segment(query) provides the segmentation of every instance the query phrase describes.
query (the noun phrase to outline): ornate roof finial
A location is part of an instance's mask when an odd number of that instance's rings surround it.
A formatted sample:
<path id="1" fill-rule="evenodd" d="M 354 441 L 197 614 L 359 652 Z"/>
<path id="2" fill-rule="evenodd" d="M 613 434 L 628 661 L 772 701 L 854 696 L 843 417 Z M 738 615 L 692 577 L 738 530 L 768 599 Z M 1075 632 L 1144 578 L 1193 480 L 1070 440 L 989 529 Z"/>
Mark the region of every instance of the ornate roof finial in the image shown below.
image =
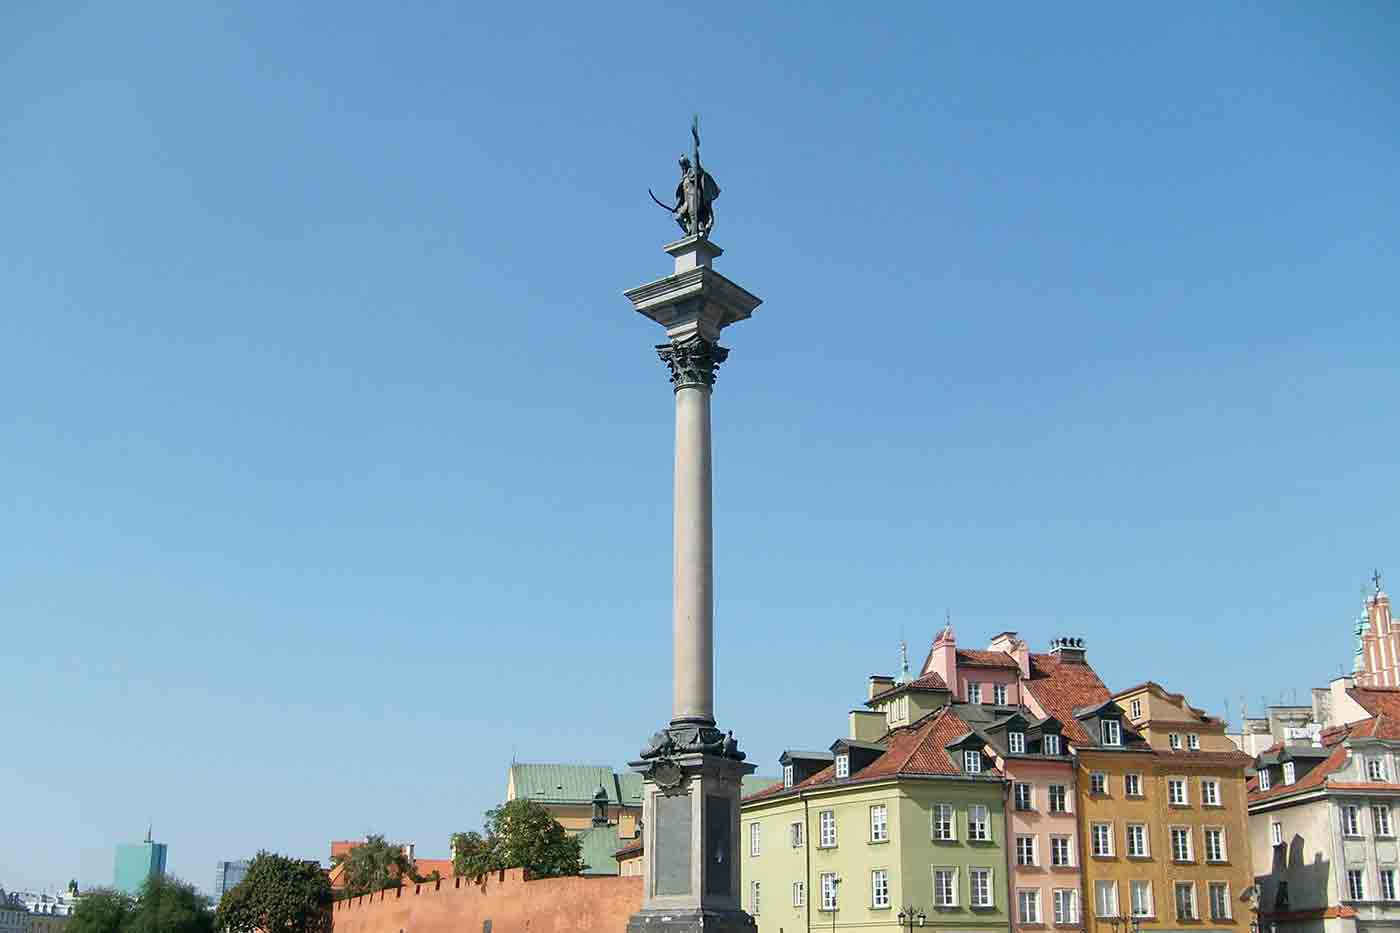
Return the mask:
<path id="1" fill-rule="evenodd" d="M 900 672 L 896 681 L 897 686 L 909 683 L 911 680 L 909 664 L 907 652 L 907 643 L 901 640 L 900 647 Z"/>
<path id="2" fill-rule="evenodd" d="M 1374 585 L 1375 595 L 1379 596 L 1382 592 L 1382 575 L 1378 569 L 1374 569 L 1371 579 Z"/>

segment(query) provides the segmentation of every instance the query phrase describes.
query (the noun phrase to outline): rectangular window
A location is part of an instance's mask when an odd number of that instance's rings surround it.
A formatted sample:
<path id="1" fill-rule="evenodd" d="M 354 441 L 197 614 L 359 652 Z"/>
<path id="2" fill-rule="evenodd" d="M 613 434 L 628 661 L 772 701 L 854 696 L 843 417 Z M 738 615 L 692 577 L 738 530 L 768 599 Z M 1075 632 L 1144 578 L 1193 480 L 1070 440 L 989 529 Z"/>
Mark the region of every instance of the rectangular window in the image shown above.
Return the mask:
<path id="1" fill-rule="evenodd" d="M 1131 857 L 1144 858 L 1150 856 L 1147 828 L 1146 824 L 1128 824 L 1126 833 L 1127 845 L 1127 855 Z"/>
<path id="2" fill-rule="evenodd" d="M 1131 914 L 1135 917 L 1153 917 L 1154 911 L 1151 882 L 1143 880 L 1130 881 Z"/>
<path id="3" fill-rule="evenodd" d="M 801 822 L 795 822 L 790 825 L 790 843 L 792 847 L 797 848 L 804 846 L 804 824 Z"/>
<path id="4" fill-rule="evenodd" d="M 1066 786 L 1051 784 L 1048 789 L 1048 803 L 1049 811 L 1053 813 L 1064 813 L 1068 812 L 1068 808 L 1067 803 L 1068 799 Z"/>
<path id="5" fill-rule="evenodd" d="M 1190 828 L 1186 827 L 1171 827 L 1170 832 L 1172 859 L 1177 862 L 1193 862 Z"/>
<path id="6" fill-rule="evenodd" d="M 1206 860 L 1212 862 L 1226 862 L 1226 851 L 1224 829 L 1219 827 L 1209 827 L 1204 830 L 1204 835 L 1206 850 Z"/>
<path id="7" fill-rule="evenodd" d="M 1057 734 L 1048 734 L 1043 737 L 1043 753 L 1047 755 L 1058 755 L 1061 753 L 1060 748 L 1061 737 Z"/>
<path id="8" fill-rule="evenodd" d="M 1385 782 L 1386 778 L 1385 773 L 1384 760 L 1379 758 L 1371 758 L 1367 760 L 1367 769 L 1368 779 L 1374 782 Z"/>
<path id="9" fill-rule="evenodd" d="M 1274 820 L 1271 824 L 1271 843 L 1275 846 L 1283 845 L 1283 835 L 1281 822 Z"/>
<path id="10" fill-rule="evenodd" d="M 967 702 L 971 704 L 981 704 L 981 687 L 980 683 L 974 682 L 968 682 L 966 687 L 967 691 Z"/>
<path id="11" fill-rule="evenodd" d="M 970 901 L 972 907 L 994 907 L 992 890 L 991 869 L 978 867 L 970 869 Z"/>
<path id="12" fill-rule="evenodd" d="M 1389 806 L 1383 805 L 1372 806 L 1372 814 L 1374 835 L 1387 837 L 1392 835 L 1391 824 L 1391 811 Z"/>
<path id="13" fill-rule="evenodd" d="M 760 881 L 750 881 L 750 913 L 756 916 L 760 914 Z"/>
<path id="14" fill-rule="evenodd" d="M 1169 804 L 1177 806 L 1184 806 L 1188 804 L 1187 780 L 1184 778 L 1168 778 L 1169 800 Z"/>
<path id="15" fill-rule="evenodd" d="M 876 869 L 871 872 L 872 909 L 883 909 L 890 907 L 890 898 L 888 876 L 888 871 L 884 869 Z"/>
<path id="16" fill-rule="evenodd" d="M 849 754 L 843 753 L 837 755 L 835 761 L 835 777 L 839 779 L 849 778 Z"/>
<path id="17" fill-rule="evenodd" d="M 1359 837 L 1361 834 L 1359 816 L 1359 807 L 1355 805 L 1347 805 L 1342 808 L 1342 827 L 1344 835 L 1348 836 Z"/>
<path id="18" fill-rule="evenodd" d="M 1219 781 L 1212 779 L 1203 779 L 1201 783 L 1202 801 L 1203 805 L 1208 806 L 1220 806 Z"/>
<path id="19" fill-rule="evenodd" d="M 1029 811 L 1033 809 L 1032 785 L 1024 783 L 1016 783 L 1014 786 L 1014 800 L 1016 809 L 1022 811 Z"/>
<path id="20" fill-rule="evenodd" d="M 1179 733 L 1169 733 L 1169 745 L 1172 750 L 1181 750 L 1181 737 Z"/>
<path id="21" fill-rule="evenodd" d="M 794 780 L 794 766 L 790 764 L 783 766 L 783 782 L 785 787 L 789 787 L 793 786 Z"/>
<path id="22" fill-rule="evenodd" d="M 1187 746 L 1189 750 L 1200 750 L 1200 744 L 1199 735 L 1195 733 L 1189 733 L 1187 736 Z"/>
<path id="23" fill-rule="evenodd" d="M 870 806 L 870 842 L 884 842 L 888 840 L 887 808 L 884 804 Z"/>
<path id="24" fill-rule="evenodd" d="M 935 868 L 934 873 L 934 904 L 938 907 L 952 907 L 957 906 L 957 896 L 956 869 L 950 868 Z"/>
<path id="25" fill-rule="evenodd" d="M 1052 836 L 1050 840 L 1051 850 L 1051 865 L 1057 867 L 1067 867 L 1073 865 L 1071 839 L 1067 836 Z"/>
<path id="26" fill-rule="evenodd" d="M 1091 772 L 1090 779 L 1090 794 L 1097 796 L 1103 796 L 1107 794 L 1107 774 L 1103 772 Z"/>
<path id="27" fill-rule="evenodd" d="M 1121 746 L 1121 726 L 1117 719 L 1106 719 L 1101 721 L 1101 740 L 1103 745 L 1108 746 Z"/>
<path id="28" fill-rule="evenodd" d="M 1382 869 L 1379 874 L 1381 893 L 1382 899 L 1389 901 L 1396 900 L 1396 873 L 1394 869 Z"/>
<path id="29" fill-rule="evenodd" d="M 751 857 L 758 857 L 761 853 L 761 823 L 755 822 L 750 824 L 750 853 Z"/>
<path id="30" fill-rule="evenodd" d="M 1005 684 L 997 684 L 993 686 L 993 704 L 1000 706 L 1007 705 L 1007 689 Z"/>
<path id="31" fill-rule="evenodd" d="M 1113 847 L 1112 824 L 1106 823 L 1094 823 L 1091 827 L 1092 855 L 1102 857 L 1111 857 L 1113 853 Z"/>
<path id="32" fill-rule="evenodd" d="M 1077 925 L 1079 921 L 1078 891 L 1074 889 L 1055 889 L 1052 893 L 1054 917 L 1054 923 L 1064 925 Z"/>
<path id="33" fill-rule="evenodd" d="M 1036 924 L 1041 922 L 1040 913 L 1040 891 L 1036 889 L 1018 889 L 1017 894 L 1019 921 L 1024 924 Z"/>
<path id="34" fill-rule="evenodd" d="M 1133 699 L 1130 704 L 1130 718 L 1135 720 L 1140 719 L 1142 714 L 1141 709 L 1141 701 L 1138 699 Z"/>
<path id="35" fill-rule="evenodd" d="M 837 892 L 837 876 L 833 871 L 820 874 L 821 911 L 835 911 L 838 905 Z"/>
<path id="36" fill-rule="evenodd" d="M 1023 754 L 1025 749 L 1024 733 L 1020 732 L 1010 732 L 1008 735 L 1008 745 L 1009 753 L 1014 754 Z"/>
<path id="37" fill-rule="evenodd" d="M 990 832 L 989 811 L 986 806 L 978 805 L 973 805 L 968 808 L 968 840 L 983 842 L 990 841 Z"/>
<path id="38" fill-rule="evenodd" d="M 835 847 L 837 843 L 837 831 L 835 814 L 833 810 L 822 810 L 819 815 L 819 845 L 823 848 Z"/>
<path id="39" fill-rule="evenodd" d="M 1270 772 L 1265 768 L 1258 771 L 1258 789 L 1265 792 L 1271 788 L 1271 783 Z"/>
<path id="40" fill-rule="evenodd" d="M 1144 796 L 1143 789 L 1142 775 L 1139 773 L 1127 773 L 1124 777 L 1125 796 L 1132 797 L 1140 797 Z"/>
<path id="41" fill-rule="evenodd" d="M 1116 882 L 1100 880 L 1095 882 L 1095 915 L 1104 918 L 1118 917 L 1118 906 Z"/>
<path id="42" fill-rule="evenodd" d="M 1016 854 L 1017 864 L 1021 866 L 1036 866 L 1035 836 L 1021 835 L 1016 837 Z"/>
<path id="43" fill-rule="evenodd" d="M 1178 920 L 1197 920 L 1197 915 L 1194 896 L 1194 884 L 1189 882 L 1176 882 L 1175 887 L 1175 893 L 1176 913 Z"/>
<path id="44" fill-rule="evenodd" d="M 1348 897 L 1352 900 L 1365 900 L 1364 870 L 1360 869 L 1348 869 L 1347 876 Z"/>
<path id="45" fill-rule="evenodd" d="M 980 773 L 982 769 L 982 757 L 980 751 L 966 750 L 964 753 L 964 770 L 968 773 Z"/>
<path id="46" fill-rule="evenodd" d="M 792 907 L 803 907 L 805 904 L 805 882 L 801 881 L 792 882 Z"/>
<path id="47" fill-rule="evenodd" d="M 1213 921 L 1222 921 L 1231 919 L 1229 893 L 1227 884 L 1222 882 L 1210 882 L 1208 888 L 1210 915 Z"/>
<path id="48" fill-rule="evenodd" d="M 1296 770 L 1294 762 L 1290 761 L 1283 764 L 1283 784 L 1288 785 L 1295 783 L 1296 777 Z"/>
<path id="49" fill-rule="evenodd" d="M 933 808 L 933 839 L 941 841 L 954 841 L 956 837 L 953 806 L 946 804 L 935 804 Z"/>

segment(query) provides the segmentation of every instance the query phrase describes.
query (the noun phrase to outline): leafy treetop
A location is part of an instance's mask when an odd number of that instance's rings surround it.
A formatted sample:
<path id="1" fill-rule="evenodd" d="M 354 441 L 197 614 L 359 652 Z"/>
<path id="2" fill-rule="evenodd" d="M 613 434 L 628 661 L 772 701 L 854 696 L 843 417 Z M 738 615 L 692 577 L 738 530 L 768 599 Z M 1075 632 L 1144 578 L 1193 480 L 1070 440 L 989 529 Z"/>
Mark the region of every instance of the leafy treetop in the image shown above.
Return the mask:
<path id="1" fill-rule="evenodd" d="M 569 835 L 542 804 L 528 799 L 515 799 L 486 812 L 485 836 L 474 831 L 454 834 L 452 840 L 454 871 L 459 875 L 474 877 L 506 868 L 523 867 L 531 877 L 540 878 L 581 874 L 584 867 L 581 856 L 581 839 Z"/>

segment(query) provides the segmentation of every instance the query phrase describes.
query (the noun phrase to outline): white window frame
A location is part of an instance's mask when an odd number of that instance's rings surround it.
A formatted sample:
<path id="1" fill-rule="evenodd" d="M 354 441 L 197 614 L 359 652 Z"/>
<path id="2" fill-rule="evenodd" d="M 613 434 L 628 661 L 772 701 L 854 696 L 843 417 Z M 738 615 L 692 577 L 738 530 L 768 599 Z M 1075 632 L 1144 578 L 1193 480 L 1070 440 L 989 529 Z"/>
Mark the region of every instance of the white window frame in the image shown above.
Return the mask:
<path id="1" fill-rule="evenodd" d="M 1096 857 L 1109 858 L 1114 857 L 1114 839 L 1113 824 L 1109 822 L 1093 822 L 1091 826 L 1091 854 Z M 1100 850 L 1100 838 L 1106 841 L 1106 849 Z"/>
<path id="2" fill-rule="evenodd" d="M 890 905 L 889 873 L 887 869 L 872 869 L 871 874 L 871 909 L 889 909 Z"/>
<path id="3" fill-rule="evenodd" d="M 1127 823 L 1126 828 L 1126 855 L 1131 858 L 1150 858 L 1150 837 L 1147 823 Z M 1134 837 L 1134 830 L 1141 830 L 1137 835 L 1141 845 L 1135 852 Z"/>
<path id="4" fill-rule="evenodd" d="M 839 907 L 839 882 L 837 872 L 822 872 L 819 877 L 821 900 L 820 911 L 825 912 L 835 912 Z"/>
<path id="5" fill-rule="evenodd" d="M 758 880 L 750 880 L 750 913 L 757 917 L 760 913 L 760 904 L 761 882 Z"/>
<path id="6" fill-rule="evenodd" d="M 934 899 L 934 907 L 958 907 L 958 869 L 953 866 L 934 866 L 932 870 Z M 940 892 L 939 875 L 945 873 L 949 876 L 947 891 L 948 900 L 939 900 L 943 892 Z"/>
<path id="7" fill-rule="evenodd" d="M 1276 820 L 1271 822 L 1271 843 L 1275 846 L 1283 845 L 1283 838 L 1282 825 L 1281 821 Z"/>
<path id="8" fill-rule="evenodd" d="M 833 809 L 819 811 L 819 848 L 834 848 L 837 844 L 837 828 L 835 812 Z"/>
<path id="9" fill-rule="evenodd" d="M 1170 750 L 1180 750 L 1182 747 L 1181 737 L 1180 733 L 1173 732 L 1168 735 L 1169 743 Z"/>
<path id="10" fill-rule="evenodd" d="M 981 682 L 968 681 L 966 685 L 967 702 L 970 704 L 981 704 Z"/>
<path id="11" fill-rule="evenodd" d="M 1037 836 L 1028 834 L 1016 835 L 1015 844 L 1015 862 L 1018 867 L 1038 867 Z M 1023 857 L 1028 857 L 1030 861 L 1023 861 Z"/>
<path id="12" fill-rule="evenodd" d="M 1134 699 L 1130 701 L 1130 718 L 1135 720 L 1141 718 L 1141 699 Z"/>
<path id="13" fill-rule="evenodd" d="M 1373 835 L 1380 837 L 1390 837 L 1394 835 L 1393 831 L 1391 807 L 1386 804 L 1374 804 L 1371 808 L 1372 813 Z"/>
<path id="14" fill-rule="evenodd" d="M 1124 792 L 1126 797 L 1137 798 L 1141 798 L 1145 796 L 1143 789 L 1144 788 L 1143 777 L 1142 773 L 1136 772 L 1127 772 L 1124 776 Z M 1132 789 L 1134 784 L 1136 785 L 1136 790 Z"/>
<path id="15" fill-rule="evenodd" d="M 1111 918 L 1120 916 L 1120 909 L 1117 892 L 1117 882 L 1113 880 L 1095 880 L 1094 899 L 1095 916 L 1102 918 Z M 1111 897 L 1106 899 L 1100 895 L 1106 891 Z M 1106 902 L 1111 899 L 1111 904 Z"/>
<path id="16" fill-rule="evenodd" d="M 1346 874 L 1347 900 L 1366 900 L 1365 869 L 1347 869 Z"/>
<path id="17" fill-rule="evenodd" d="M 1233 920 L 1229 883 L 1218 881 L 1209 881 L 1207 885 L 1208 893 L 1208 911 L 1209 919 L 1213 921 Z M 1215 897 L 1216 891 L 1222 891 L 1221 904 L 1224 912 L 1218 916 L 1215 911 L 1216 904 Z"/>
<path id="18" fill-rule="evenodd" d="M 989 808 L 984 805 L 970 805 L 968 809 L 968 841 L 986 842 L 991 841 Z"/>
<path id="19" fill-rule="evenodd" d="M 1168 777 L 1169 805 L 1181 807 L 1190 806 L 1189 795 L 1189 781 L 1185 776 Z"/>
<path id="20" fill-rule="evenodd" d="M 759 857 L 761 854 L 761 822 L 751 822 L 749 827 L 750 843 L 750 857 Z"/>
<path id="21" fill-rule="evenodd" d="M 1258 770 L 1258 789 L 1261 791 L 1266 791 L 1271 789 L 1271 780 L 1269 771 L 1265 767 Z"/>
<path id="22" fill-rule="evenodd" d="M 849 777 L 849 753 L 839 753 L 835 759 L 835 779 L 844 779 Z"/>
<path id="23" fill-rule="evenodd" d="M 1079 921 L 1078 890 L 1071 888 L 1057 888 L 1052 890 L 1053 922 L 1057 925 L 1077 925 Z"/>
<path id="24" fill-rule="evenodd" d="M 1101 728 L 1100 732 L 1101 744 L 1107 747 L 1120 747 L 1122 743 L 1121 723 L 1116 719 L 1109 718 L 1100 720 Z"/>
<path id="25" fill-rule="evenodd" d="M 1200 919 L 1200 914 L 1195 896 L 1194 882 L 1186 881 L 1176 881 L 1173 885 L 1173 900 L 1177 921 L 1195 921 Z M 1187 905 L 1191 911 L 1189 915 L 1183 915 L 1182 910 L 1183 903 L 1179 893 L 1184 889 L 1188 892 L 1188 898 Z"/>
<path id="26" fill-rule="evenodd" d="M 1342 831 L 1344 836 L 1355 838 L 1360 838 L 1362 835 L 1360 817 L 1360 806 L 1352 804 L 1342 806 Z"/>
<path id="27" fill-rule="evenodd" d="M 787 764 L 783 766 L 783 782 L 785 787 L 792 787 L 794 783 L 794 766 L 791 764 Z"/>
<path id="28" fill-rule="evenodd" d="M 888 812 L 886 804 L 876 804 L 869 807 L 870 820 L 870 841 L 875 844 L 889 841 Z"/>
<path id="29" fill-rule="evenodd" d="M 957 841 L 956 810 L 950 803 L 935 803 L 932 808 L 932 838 L 937 842 Z M 940 828 L 944 821 L 940 820 L 940 815 L 946 811 L 947 816 L 946 823 L 947 835 L 940 835 Z"/>
<path id="30" fill-rule="evenodd" d="M 1028 782 L 1014 782 L 1013 787 L 1013 800 L 1015 809 L 1022 812 L 1034 811 L 1034 787 Z"/>
<path id="31" fill-rule="evenodd" d="M 1222 806 L 1220 794 L 1220 783 L 1217 779 L 1203 778 L 1201 782 L 1201 798 L 1203 806 L 1217 807 Z"/>
<path id="32" fill-rule="evenodd" d="M 1006 684 L 997 683 L 993 685 L 993 704 L 1000 706 L 1007 705 L 1007 688 Z"/>
<path id="33" fill-rule="evenodd" d="M 1100 771 L 1092 771 L 1090 774 L 1090 782 L 1089 789 L 1091 795 L 1100 796 L 1109 796 L 1108 773 Z"/>
<path id="34" fill-rule="evenodd" d="M 1135 879 L 1130 882 L 1130 917 L 1147 918 L 1155 917 L 1155 899 L 1151 879 Z M 1136 897 L 1137 891 L 1144 891 L 1146 895 L 1144 909 L 1141 913 L 1138 909 L 1139 905 Z"/>
<path id="35" fill-rule="evenodd" d="M 1198 751 L 1200 750 L 1200 738 L 1198 733 L 1187 733 L 1187 750 Z"/>
<path id="36" fill-rule="evenodd" d="M 1380 892 L 1382 900 L 1391 901 L 1397 900 L 1396 870 L 1392 868 L 1383 868 L 1378 871 Z"/>
<path id="37" fill-rule="evenodd" d="M 1169 850 L 1172 861 L 1179 864 L 1194 863 L 1194 842 L 1191 827 L 1182 825 L 1174 825 L 1169 827 Z M 1178 840 L 1185 840 L 1185 853 L 1184 857 L 1178 854 Z"/>
<path id="38" fill-rule="evenodd" d="M 1375 757 L 1368 757 L 1366 761 L 1366 771 L 1368 779 L 1373 782 L 1387 782 L 1386 773 L 1385 762 L 1383 758 Z"/>
<path id="39" fill-rule="evenodd" d="M 1052 784 L 1047 787 L 1047 804 L 1048 812 L 1063 814 L 1071 812 L 1067 785 Z M 1058 808 L 1056 797 L 1057 789 L 1059 793 Z"/>
<path id="40" fill-rule="evenodd" d="M 1023 754 L 1025 751 L 1025 736 L 1024 732 L 1014 731 L 1008 733 L 1008 750 L 1010 754 Z"/>
<path id="41" fill-rule="evenodd" d="M 799 908 L 805 906 L 805 881 L 794 881 L 792 884 L 792 906 Z"/>
<path id="42" fill-rule="evenodd" d="M 993 869 L 985 866 L 974 866 L 969 868 L 970 900 L 969 906 L 976 908 L 991 908 L 995 906 L 993 882 Z M 985 876 L 985 884 L 979 892 L 978 875 Z"/>
<path id="43" fill-rule="evenodd" d="M 1294 761 L 1283 762 L 1283 783 L 1290 786 L 1296 782 L 1296 767 Z"/>
<path id="44" fill-rule="evenodd" d="M 1017 888 L 1017 911 L 1018 921 L 1022 924 L 1041 924 L 1040 895 L 1040 888 Z"/>
<path id="45" fill-rule="evenodd" d="M 982 756 L 980 750 L 964 750 L 964 769 L 965 773 L 982 773 Z"/>
<path id="46" fill-rule="evenodd" d="M 1205 826 L 1203 830 L 1206 861 L 1210 863 L 1223 863 L 1228 861 L 1228 855 L 1225 830 L 1223 826 Z M 1212 839 L 1218 847 L 1218 852 L 1212 852 L 1213 844 Z"/>
<path id="47" fill-rule="evenodd" d="M 789 840 L 792 848 L 800 848 L 804 846 L 805 842 L 805 827 L 803 822 L 796 821 L 789 824 Z"/>
<path id="48" fill-rule="evenodd" d="M 1051 835 L 1050 840 L 1051 863 L 1052 867 L 1073 867 L 1074 861 L 1074 849 L 1072 836 L 1063 835 Z"/>
<path id="49" fill-rule="evenodd" d="M 1050 755 L 1057 755 L 1061 754 L 1060 746 L 1061 738 L 1060 734 L 1051 733 L 1043 735 L 1042 742 L 1043 754 Z"/>

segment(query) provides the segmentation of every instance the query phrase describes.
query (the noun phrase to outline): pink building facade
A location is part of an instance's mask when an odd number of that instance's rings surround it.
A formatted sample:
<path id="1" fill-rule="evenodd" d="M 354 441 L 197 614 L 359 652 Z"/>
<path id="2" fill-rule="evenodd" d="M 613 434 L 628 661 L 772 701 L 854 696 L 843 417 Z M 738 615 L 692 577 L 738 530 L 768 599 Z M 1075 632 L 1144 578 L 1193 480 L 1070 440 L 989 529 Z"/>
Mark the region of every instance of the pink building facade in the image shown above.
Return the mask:
<path id="1" fill-rule="evenodd" d="M 1378 585 L 1375 594 L 1366 600 L 1363 614 L 1354 627 L 1357 638 L 1354 665 L 1355 684 L 1360 687 L 1400 687 L 1400 632 L 1392 621 L 1389 596 Z"/>

